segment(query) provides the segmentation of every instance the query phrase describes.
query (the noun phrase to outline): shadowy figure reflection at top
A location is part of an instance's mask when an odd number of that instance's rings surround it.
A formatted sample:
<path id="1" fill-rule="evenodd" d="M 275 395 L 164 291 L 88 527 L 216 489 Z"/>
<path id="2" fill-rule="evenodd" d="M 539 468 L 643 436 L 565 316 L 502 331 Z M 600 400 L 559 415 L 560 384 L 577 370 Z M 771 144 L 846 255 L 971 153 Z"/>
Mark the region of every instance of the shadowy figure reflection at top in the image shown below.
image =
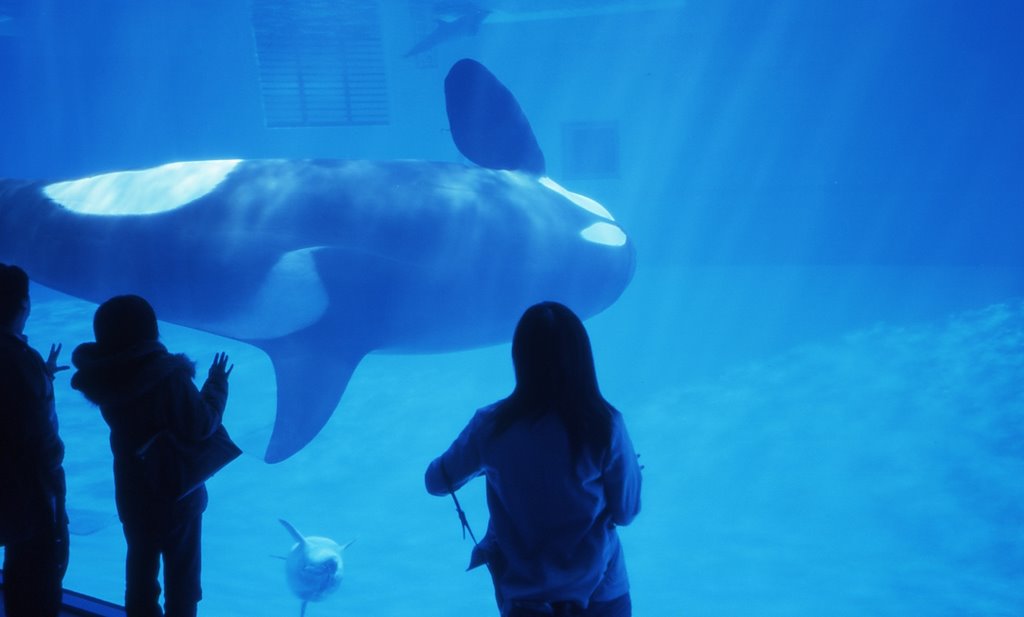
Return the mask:
<path id="1" fill-rule="evenodd" d="M 491 11 L 472 6 L 466 6 L 465 12 L 450 20 L 436 19 L 434 29 L 409 49 L 402 57 L 410 58 L 431 50 L 440 45 L 459 38 L 477 35 L 482 24 L 491 13 Z"/>

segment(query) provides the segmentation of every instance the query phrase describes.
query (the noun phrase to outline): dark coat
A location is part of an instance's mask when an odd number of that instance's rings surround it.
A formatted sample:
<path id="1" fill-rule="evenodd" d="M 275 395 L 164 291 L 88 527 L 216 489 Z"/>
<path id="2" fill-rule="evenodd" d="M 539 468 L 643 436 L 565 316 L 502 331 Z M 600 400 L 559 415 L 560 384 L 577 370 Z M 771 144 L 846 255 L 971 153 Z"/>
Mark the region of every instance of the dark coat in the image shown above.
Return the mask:
<path id="1" fill-rule="evenodd" d="M 59 437 L 51 379 L 41 356 L 29 346 L 24 338 L 0 333 L 0 544 L 31 536 L 37 524 L 44 521 L 66 523 L 64 508 L 66 489 L 63 467 L 64 446 Z"/>
<path id="2" fill-rule="evenodd" d="M 209 377 L 199 391 L 194 384 L 195 365 L 183 355 L 170 354 L 159 342 L 149 342 L 111 354 L 94 343 L 84 343 L 74 350 L 72 361 L 77 369 L 70 384 L 99 408 L 110 429 L 110 443 L 113 454 L 116 501 L 120 520 L 146 518 L 154 508 L 173 510 L 175 515 L 197 514 L 204 510 L 208 499 L 204 486 L 178 502 L 151 487 L 135 455 L 139 448 L 160 431 L 168 429 L 183 441 L 199 441 L 211 435 L 220 425 L 227 398 L 228 388 L 226 379 Z"/>

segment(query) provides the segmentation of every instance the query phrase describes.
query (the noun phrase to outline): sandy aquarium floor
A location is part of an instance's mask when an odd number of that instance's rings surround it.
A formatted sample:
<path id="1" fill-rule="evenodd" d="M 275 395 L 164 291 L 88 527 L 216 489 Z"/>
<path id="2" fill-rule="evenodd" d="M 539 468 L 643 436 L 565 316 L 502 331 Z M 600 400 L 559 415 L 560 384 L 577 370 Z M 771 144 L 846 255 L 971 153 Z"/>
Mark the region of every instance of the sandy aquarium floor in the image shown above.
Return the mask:
<path id="1" fill-rule="evenodd" d="M 645 468 L 643 512 L 633 526 L 622 530 L 637 615 L 1024 615 L 1024 418 L 1024 307 L 1018 295 L 938 293 L 930 311 L 911 306 L 821 317 L 851 300 L 848 295 L 799 312 L 813 298 L 831 298 L 813 273 L 742 273 L 750 288 L 738 296 L 722 288 L 723 272 L 642 272 L 619 304 L 589 322 L 605 396 L 622 410 Z M 284 517 L 305 534 L 357 541 L 345 553 L 345 581 L 333 596 L 308 608 L 307 615 L 494 615 L 486 572 L 464 572 L 472 544 L 463 538 L 451 501 L 426 495 L 421 476 L 430 459 L 444 449 L 477 407 L 505 395 L 513 386 L 507 346 L 440 355 L 368 357 L 359 367 L 334 417 L 311 445 L 284 463 L 268 466 L 259 457 L 273 419 L 274 381 L 269 359 L 253 347 L 164 323 L 161 334 L 169 348 L 195 358 L 201 377 L 216 351 L 227 350 L 236 366 L 225 424 L 247 452 L 210 482 L 210 506 L 204 518 L 203 615 L 299 615 L 299 602 L 286 587 L 282 560 L 293 542 L 277 520 Z M 58 377 L 58 409 L 65 446 L 74 537 L 67 587 L 119 602 L 123 591 L 123 539 L 114 512 L 107 430 L 97 411 L 71 390 L 67 372 Z M 68 358 L 74 345 L 89 338 L 93 305 L 38 289 L 30 325 L 30 341 L 41 350 L 60 340 Z M 460 498 L 479 537 L 487 526 L 482 482 L 476 481 Z M 784 304 L 753 301 L 768 284 L 790 290 Z"/>

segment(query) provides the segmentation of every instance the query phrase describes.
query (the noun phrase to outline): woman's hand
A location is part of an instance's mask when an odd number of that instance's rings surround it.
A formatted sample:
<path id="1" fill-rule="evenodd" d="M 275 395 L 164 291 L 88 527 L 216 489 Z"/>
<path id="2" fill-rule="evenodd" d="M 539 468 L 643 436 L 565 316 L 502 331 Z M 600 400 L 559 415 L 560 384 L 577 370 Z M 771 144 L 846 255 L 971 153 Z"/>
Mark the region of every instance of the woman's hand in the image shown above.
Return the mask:
<path id="1" fill-rule="evenodd" d="M 51 348 L 45 363 L 45 368 L 51 381 L 56 375 L 56 373 L 69 369 L 69 365 L 58 365 L 58 358 L 62 348 L 62 344 L 52 344 Z"/>
<path id="2" fill-rule="evenodd" d="M 209 370 L 209 378 L 214 379 L 221 379 L 226 381 L 234 367 L 233 364 L 229 367 L 227 366 L 228 360 L 227 354 L 223 352 L 218 352 L 215 356 L 214 360 Z"/>

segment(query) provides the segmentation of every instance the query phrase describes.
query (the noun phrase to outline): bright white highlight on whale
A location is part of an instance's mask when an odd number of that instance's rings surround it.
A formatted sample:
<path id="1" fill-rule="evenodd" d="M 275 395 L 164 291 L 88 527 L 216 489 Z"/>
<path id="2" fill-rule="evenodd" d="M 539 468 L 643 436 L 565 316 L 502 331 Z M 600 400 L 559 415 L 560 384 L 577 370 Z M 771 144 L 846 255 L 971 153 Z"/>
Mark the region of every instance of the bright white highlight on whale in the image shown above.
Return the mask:
<path id="1" fill-rule="evenodd" d="M 625 245 L 627 238 L 624 232 L 618 227 L 609 223 L 599 222 L 593 224 L 580 232 L 580 235 L 587 240 L 596 243 L 611 246 L 621 246 Z"/>
<path id="2" fill-rule="evenodd" d="M 540 184 L 558 193 L 571 201 L 576 205 L 596 215 L 609 220 L 615 220 L 607 209 L 606 209 L 598 202 L 588 197 L 567 190 L 549 177 L 543 177 L 539 179 Z"/>
<path id="3" fill-rule="evenodd" d="M 209 161 L 177 162 L 146 170 L 108 173 L 78 180 L 54 183 L 45 187 L 44 192 L 52 200 L 65 208 L 82 214 L 105 215 L 145 215 L 173 210 L 199 198 L 216 188 L 241 160 L 213 160 Z"/>

